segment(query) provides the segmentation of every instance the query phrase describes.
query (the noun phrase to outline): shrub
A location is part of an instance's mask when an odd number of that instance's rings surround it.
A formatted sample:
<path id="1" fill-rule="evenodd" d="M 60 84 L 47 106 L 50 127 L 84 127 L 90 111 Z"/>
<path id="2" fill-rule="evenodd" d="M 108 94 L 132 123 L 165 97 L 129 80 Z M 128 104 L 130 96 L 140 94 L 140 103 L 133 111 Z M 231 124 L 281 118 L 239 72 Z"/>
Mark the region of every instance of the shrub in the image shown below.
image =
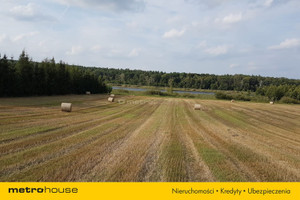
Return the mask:
<path id="1" fill-rule="evenodd" d="M 216 98 L 219 99 L 224 99 L 229 100 L 234 98 L 231 96 L 231 95 L 223 93 L 224 92 L 216 92 L 215 95 Z"/>
<path id="2" fill-rule="evenodd" d="M 265 103 L 269 102 L 269 98 L 265 96 L 259 95 L 255 95 L 257 96 L 252 97 L 251 101 L 260 102 L 264 102 Z"/>
<path id="3" fill-rule="evenodd" d="M 157 95 L 162 96 L 166 96 L 169 94 L 156 90 L 148 90 L 143 93 L 146 95 Z"/>
<path id="4" fill-rule="evenodd" d="M 300 104 L 300 101 L 297 100 L 289 97 L 283 96 L 285 97 L 282 97 L 280 101 L 281 103 L 294 104 Z"/>
<path id="5" fill-rule="evenodd" d="M 249 96 L 245 96 L 241 94 L 239 94 L 235 96 L 234 95 L 232 99 L 240 100 L 245 101 L 251 101 L 251 98 Z"/>
<path id="6" fill-rule="evenodd" d="M 111 93 L 112 89 L 112 86 L 108 85 L 106 87 L 106 91 L 107 93 Z"/>
<path id="7" fill-rule="evenodd" d="M 114 88 L 113 93 L 118 94 L 129 94 L 129 91 L 127 90 L 119 89 L 115 89 Z"/>
<path id="8" fill-rule="evenodd" d="M 195 95 L 188 93 L 182 93 L 184 94 L 180 94 L 180 96 L 187 98 L 195 98 Z"/>
<path id="9" fill-rule="evenodd" d="M 230 100 L 232 99 L 244 101 L 251 101 L 251 100 L 250 96 L 246 96 L 245 94 L 238 93 L 240 94 L 227 94 L 223 92 L 216 92 L 215 96 L 217 99 L 221 99 Z"/>

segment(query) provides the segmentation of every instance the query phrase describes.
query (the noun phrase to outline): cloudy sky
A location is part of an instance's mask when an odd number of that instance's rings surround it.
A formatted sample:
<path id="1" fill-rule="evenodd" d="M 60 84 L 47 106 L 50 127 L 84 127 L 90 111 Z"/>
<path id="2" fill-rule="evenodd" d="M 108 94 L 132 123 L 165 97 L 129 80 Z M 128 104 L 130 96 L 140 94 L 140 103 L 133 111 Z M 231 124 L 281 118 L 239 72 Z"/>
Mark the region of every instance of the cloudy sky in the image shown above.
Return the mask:
<path id="1" fill-rule="evenodd" d="M 54 57 L 57 61 L 62 60 L 70 64 L 89 66 L 124 68 L 163 71 L 168 72 L 184 72 L 226 74 L 244 74 L 294 78 L 300 79 L 300 0 L 294 0 L 153 0 L 25 0 L 0 0 L 0 53 L 17 58 L 24 48 L 33 60 L 40 61 L 48 57 Z"/>

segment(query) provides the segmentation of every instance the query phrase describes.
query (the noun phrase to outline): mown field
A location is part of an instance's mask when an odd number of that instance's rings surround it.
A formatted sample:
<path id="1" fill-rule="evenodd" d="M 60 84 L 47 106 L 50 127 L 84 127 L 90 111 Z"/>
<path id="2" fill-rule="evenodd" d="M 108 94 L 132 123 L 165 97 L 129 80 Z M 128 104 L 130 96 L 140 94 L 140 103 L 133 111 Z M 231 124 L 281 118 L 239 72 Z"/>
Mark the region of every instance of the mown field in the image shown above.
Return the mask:
<path id="1" fill-rule="evenodd" d="M 121 103 L 107 103 L 107 95 L 76 95 L 68 96 L 21 98 L 0 98 L 0 181 L 143 181 L 205 181 L 300 181 L 300 106 L 294 105 L 288 105 L 236 102 L 209 100 L 123 96 L 116 99 L 122 98 Z M 60 111 L 60 102 L 73 102 L 73 112 L 69 113 Z M 195 103 L 200 103 L 204 109 L 196 111 L 192 109 Z"/>

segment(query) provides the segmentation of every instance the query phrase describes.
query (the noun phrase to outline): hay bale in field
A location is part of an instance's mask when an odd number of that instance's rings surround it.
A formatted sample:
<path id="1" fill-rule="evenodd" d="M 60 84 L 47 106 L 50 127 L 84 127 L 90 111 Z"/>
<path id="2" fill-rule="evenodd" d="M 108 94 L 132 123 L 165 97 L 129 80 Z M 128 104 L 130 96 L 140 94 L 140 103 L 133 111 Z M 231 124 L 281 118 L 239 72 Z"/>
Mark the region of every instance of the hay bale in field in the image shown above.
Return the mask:
<path id="1" fill-rule="evenodd" d="M 275 103 L 272 101 L 269 103 L 272 105 Z"/>
<path id="2" fill-rule="evenodd" d="M 90 91 L 86 91 L 86 95 L 90 95 L 92 93 Z"/>
<path id="3" fill-rule="evenodd" d="M 232 103 L 236 101 L 234 100 L 233 98 L 231 101 Z"/>
<path id="4" fill-rule="evenodd" d="M 110 97 L 115 97 L 115 94 L 110 94 Z"/>
<path id="5" fill-rule="evenodd" d="M 72 103 L 61 103 L 61 111 L 67 112 L 71 112 L 72 110 Z"/>
<path id="6" fill-rule="evenodd" d="M 114 102 L 114 97 L 109 97 L 108 100 L 110 102 Z"/>
<path id="7" fill-rule="evenodd" d="M 195 104 L 194 106 L 194 110 L 201 110 L 201 105 L 199 104 Z"/>

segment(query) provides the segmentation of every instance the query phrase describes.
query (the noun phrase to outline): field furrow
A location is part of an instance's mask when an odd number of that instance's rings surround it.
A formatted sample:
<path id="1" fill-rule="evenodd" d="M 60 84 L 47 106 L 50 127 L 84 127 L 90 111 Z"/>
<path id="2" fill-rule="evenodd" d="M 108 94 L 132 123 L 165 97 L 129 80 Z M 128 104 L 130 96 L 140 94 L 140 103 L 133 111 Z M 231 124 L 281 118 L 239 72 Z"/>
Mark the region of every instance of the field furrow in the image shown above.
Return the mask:
<path id="1" fill-rule="evenodd" d="M 71 95 L 66 96 L 15 98 L 0 99 L 0 181 L 140 181 L 171 181 L 180 182 L 191 181 L 195 182 L 224 181 L 300 181 L 300 107 L 296 105 L 273 105 L 258 103 L 189 99 L 136 96 L 120 96 L 122 103 L 108 103 L 106 95 Z M 61 112 L 59 106 L 61 102 L 73 102 L 73 110 L 69 113 Z M 201 110 L 193 110 L 194 103 L 202 104 Z"/>

